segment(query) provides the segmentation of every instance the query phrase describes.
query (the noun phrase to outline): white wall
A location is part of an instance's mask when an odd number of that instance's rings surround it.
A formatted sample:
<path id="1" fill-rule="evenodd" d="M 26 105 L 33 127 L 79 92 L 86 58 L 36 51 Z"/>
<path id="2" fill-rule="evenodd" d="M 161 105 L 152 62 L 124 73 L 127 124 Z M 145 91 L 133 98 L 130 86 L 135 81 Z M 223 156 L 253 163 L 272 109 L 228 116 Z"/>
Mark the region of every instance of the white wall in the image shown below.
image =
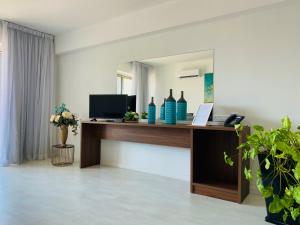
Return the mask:
<path id="1" fill-rule="evenodd" d="M 102 140 L 102 157 L 101 162 L 103 165 L 107 165 L 124 168 L 146 172 L 188 181 L 190 176 L 189 159 L 190 161 L 189 149 L 178 148 L 168 147 L 160 147 L 155 145 L 143 144 L 136 144 L 127 142 L 123 142 L 106 140 Z"/>
<path id="2" fill-rule="evenodd" d="M 210 49 L 214 49 L 215 55 L 214 61 L 215 83 L 215 113 L 229 113 L 233 111 L 239 111 L 247 116 L 246 123 L 250 125 L 257 123 L 263 124 L 267 127 L 274 127 L 278 126 L 280 118 L 285 115 L 289 115 L 296 124 L 300 124 L 300 107 L 298 103 L 300 95 L 300 68 L 299 64 L 300 54 L 300 1 L 290 1 L 285 4 L 272 7 L 252 13 L 246 13 L 204 23 L 195 24 L 135 38 L 100 46 L 58 56 L 59 75 L 57 77 L 57 93 L 59 97 L 58 101 L 66 103 L 71 110 L 78 113 L 83 117 L 88 117 L 88 94 L 93 93 L 116 93 L 115 71 L 120 63 L 136 60 Z M 158 146 L 151 146 L 151 151 L 147 151 L 144 145 L 129 143 L 123 144 L 103 143 L 102 160 L 108 165 L 111 158 L 121 157 L 113 163 L 117 165 L 129 165 L 123 161 L 130 162 L 131 169 L 139 169 L 138 160 L 133 160 L 137 154 L 147 155 L 147 165 L 151 165 L 144 171 L 161 174 L 161 170 L 156 172 L 155 167 L 162 167 L 162 162 L 156 160 L 156 156 L 166 154 L 164 164 L 175 170 L 165 175 L 182 179 L 189 179 L 186 172 L 182 172 L 189 168 L 189 151 L 182 149 L 175 150 Z M 78 154 L 80 135 L 75 138 L 71 137 L 70 142 L 76 143 L 76 149 Z M 173 158 L 174 154 L 178 154 L 176 158 L 168 161 L 168 157 Z M 142 155 L 140 160 L 145 160 Z M 127 155 L 125 150 L 129 150 Z"/>

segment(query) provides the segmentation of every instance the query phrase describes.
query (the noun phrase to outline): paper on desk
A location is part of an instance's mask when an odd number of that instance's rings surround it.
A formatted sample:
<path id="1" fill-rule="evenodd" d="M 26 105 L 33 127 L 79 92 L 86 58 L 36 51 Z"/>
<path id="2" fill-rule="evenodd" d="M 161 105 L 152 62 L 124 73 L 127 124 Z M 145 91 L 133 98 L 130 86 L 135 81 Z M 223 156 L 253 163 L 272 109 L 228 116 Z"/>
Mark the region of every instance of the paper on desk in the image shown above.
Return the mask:
<path id="1" fill-rule="evenodd" d="M 213 103 L 205 103 L 200 105 L 194 118 L 193 121 L 192 125 L 205 126 L 206 126 L 207 122 L 208 122 L 209 116 L 211 112 L 213 107 Z"/>

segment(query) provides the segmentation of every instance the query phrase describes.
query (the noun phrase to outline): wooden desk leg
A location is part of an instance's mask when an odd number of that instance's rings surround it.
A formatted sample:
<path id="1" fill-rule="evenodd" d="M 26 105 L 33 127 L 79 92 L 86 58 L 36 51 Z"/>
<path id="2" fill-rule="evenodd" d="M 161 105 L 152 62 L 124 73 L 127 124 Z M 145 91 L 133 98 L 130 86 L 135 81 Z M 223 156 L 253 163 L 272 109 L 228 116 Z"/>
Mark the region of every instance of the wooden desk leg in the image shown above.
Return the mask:
<path id="1" fill-rule="evenodd" d="M 193 189 L 194 191 L 193 186 L 193 153 L 194 147 L 194 143 L 193 139 L 194 141 L 193 134 L 194 136 L 193 129 L 191 129 L 190 132 L 190 193 L 193 193 Z"/>
<path id="2" fill-rule="evenodd" d="M 100 140 L 100 136 L 97 136 L 97 127 L 94 126 L 89 124 L 82 124 L 81 129 L 81 151 L 80 164 L 80 168 L 83 168 L 91 166 L 100 164 L 100 149 L 101 145 Z"/>

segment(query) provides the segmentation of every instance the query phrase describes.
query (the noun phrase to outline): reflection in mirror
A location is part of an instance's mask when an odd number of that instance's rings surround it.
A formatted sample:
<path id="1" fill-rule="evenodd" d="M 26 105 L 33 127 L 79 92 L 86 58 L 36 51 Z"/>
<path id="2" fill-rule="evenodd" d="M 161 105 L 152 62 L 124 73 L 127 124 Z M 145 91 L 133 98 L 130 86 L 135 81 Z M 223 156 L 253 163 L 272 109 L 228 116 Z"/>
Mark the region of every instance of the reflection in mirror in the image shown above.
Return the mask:
<path id="1" fill-rule="evenodd" d="M 164 57 L 148 59 L 124 63 L 119 66 L 117 72 L 117 93 L 120 94 L 136 95 L 136 113 L 146 112 L 152 96 L 157 107 L 157 118 L 159 118 L 159 109 L 163 102 L 169 95 L 169 89 L 173 89 L 173 96 L 177 101 L 181 96 L 181 91 L 183 91 L 185 100 L 187 101 L 187 113 L 195 113 L 201 103 L 213 102 L 213 97 L 214 89 L 213 82 L 214 52 L 211 50 Z"/>

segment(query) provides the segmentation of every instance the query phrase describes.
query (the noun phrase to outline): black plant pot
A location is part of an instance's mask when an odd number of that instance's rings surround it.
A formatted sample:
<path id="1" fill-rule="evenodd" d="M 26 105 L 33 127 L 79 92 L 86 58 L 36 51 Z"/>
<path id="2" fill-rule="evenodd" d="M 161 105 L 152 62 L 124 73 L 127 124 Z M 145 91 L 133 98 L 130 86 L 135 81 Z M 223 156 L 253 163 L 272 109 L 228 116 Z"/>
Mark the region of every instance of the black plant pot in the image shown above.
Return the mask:
<path id="1" fill-rule="evenodd" d="M 273 200 L 273 197 L 268 197 L 270 198 L 265 199 L 267 211 L 267 215 L 265 219 L 268 222 L 278 225 L 298 225 L 300 224 L 300 220 L 299 216 L 297 221 L 293 220 L 290 215 L 289 215 L 285 224 L 283 221 L 283 212 L 277 213 L 270 213 L 268 210 L 270 204 Z M 261 154 L 257 156 L 259 160 L 262 177 L 262 182 L 264 186 L 268 186 L 271 182 L 272 178 L 271 173 L 274 169 L 273 165 L 273 161 L 271 157 L 268 158 L 271 164 L 269 170 L 265 170 L 265 163 L 261 163 L 265 160 L 266 156 Z M 273 181 L 273 186 L 272 184 L 273 189 L 273 193 L 282 196 L 284 195 L 286 184 L 287 186 L 286 181 L 282 180 L 280 186 L 280 179 L 276 177 Z"/>

